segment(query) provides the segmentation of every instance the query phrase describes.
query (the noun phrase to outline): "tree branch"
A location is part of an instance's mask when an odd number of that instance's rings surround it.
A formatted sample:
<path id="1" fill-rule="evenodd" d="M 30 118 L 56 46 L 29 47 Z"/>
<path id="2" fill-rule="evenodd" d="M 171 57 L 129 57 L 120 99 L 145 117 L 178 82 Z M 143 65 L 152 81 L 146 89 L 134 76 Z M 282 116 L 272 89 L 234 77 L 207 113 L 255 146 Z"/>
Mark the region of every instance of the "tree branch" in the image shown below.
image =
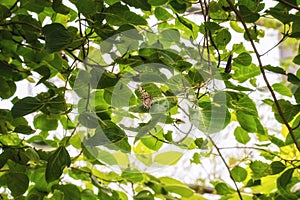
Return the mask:
<path id="1" fill-rule="evenodd" d="M 283 113 L 282 109 L 274 92 L 269 82 L 265 73 L 263 65 L 261 60 L 260 55 L 253 40 L 250 32 L 245 22 L 239 12 L 231 1 L 232 0 L 226 0 L 230 7 L 234 12 L 239 19 L 243 26 L 248 37 L 252 47 L 254 51 L 257 58 L 260 70 L 267 87 L 270 92 L 275 104 L 278 113 L 289 131 L 290 134 L 295 145 L 299 152 L 300 152 L 300 146 L 294 133 L 292 128 L 289 124 Z"/>
<path id="2" fill-rule="evenodd" d="M 284 0 L 276 0 L 279 2 L 285 5 L 293 8 L 299 11 L 300 11 L 300 7 L 298 7 L 295 5 Z"/>

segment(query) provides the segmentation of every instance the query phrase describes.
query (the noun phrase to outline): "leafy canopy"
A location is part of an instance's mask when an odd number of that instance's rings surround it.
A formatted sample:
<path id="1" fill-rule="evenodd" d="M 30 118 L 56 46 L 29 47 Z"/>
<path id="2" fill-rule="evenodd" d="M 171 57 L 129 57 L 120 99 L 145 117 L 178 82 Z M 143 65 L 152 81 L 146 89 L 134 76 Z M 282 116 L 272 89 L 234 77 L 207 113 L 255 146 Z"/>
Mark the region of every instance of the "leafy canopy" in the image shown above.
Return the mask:
<path id="1" fill-rule="evenodd" d="M 300 62 L 300 55 L 296 54 L 286 63 L 282 60 L 279 66 L 266 64 L 264 60 L 279 44 L 283 47 L 298 43 L 300 36 L 299 27 L 299 1 L 288 0 L 277 0 L 272 6 L 266 7 L 267 0 L 221 0 L 217 1 L 155 0 L 72 0 L 68 2 L 60 0 L 0 0 L 0 99 L 10 103 L 0 107 L 0 173 L 1 199 L 130 199 L 138 200 L 169 199 L 207 199 L 204 193 L 213 191 L 223 199 L 296 199 L 300 198 L 299 187 L 295 186 L 299 182 L 300 130 L 300 72 L 296 67 Z M 217 168 L 221 178 L 209 179 L 190 170 L 183 170 L 182 161 L 200 170 L 208 160 L 217 160 Z M 188 175 L 194 176 L 195 187 L 169 176 L 164 176 L 165 167 L 180 168 L 181 179 Z M 280 31 L 280 41 L 272 41 L 268 49 L 259 49 L 258 45 L 264 37 L 264 31 Z M 22 91 L 24 83 L 39 91 L 30 95 Z M 163 172 L 161 177 L 153 175 L 156 170 Z M 270 81 L 270 77 L 275 75 L 278 79 Z M 242 41 L 236 40 L 237 36 L 242 37 Z M 272 121 L 265 121 L 267 115 Z"/>

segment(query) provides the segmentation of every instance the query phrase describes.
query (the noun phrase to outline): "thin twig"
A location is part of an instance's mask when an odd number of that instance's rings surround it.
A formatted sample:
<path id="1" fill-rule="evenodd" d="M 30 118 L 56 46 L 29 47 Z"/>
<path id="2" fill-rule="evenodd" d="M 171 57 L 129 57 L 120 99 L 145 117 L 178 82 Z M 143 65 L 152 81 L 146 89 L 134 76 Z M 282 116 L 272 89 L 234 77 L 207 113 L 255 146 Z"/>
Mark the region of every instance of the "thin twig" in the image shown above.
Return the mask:
<path id="1" fill-rule="evenodd" d="M 212 144 L 216 149 L 218 153 L 218 154 L 222 160 L 226 168 L 229 173 L 230 177 L 232 180 L 235 186 L 237 192 L 240 199 L 241 200 L 243 200 L 241 193 L 241 192 L 238 187 L 236 182 L 233 177 L 231 173 L 230 168 L 220 150 L 220 149 L 209 135 L 206 137 L 208 137 Z"/>
<path id="2" fill-rule="evenodd" d="M 260 70 L 267 87 L 270 92 L 275 104 L 278 113 L 289 131 L 290 134 L 295 145 L 299 152 L 300 152 L 300 146 L 294 133 L 292 128 L 289 124 L 283 113 L 282 109 L 272 88 L 269 82 L 265 73 L 263 65 L 261 60 L 260 55 L 252 38 L 252 36 L 245 22 L 239 12 L 230 0 L 226 0 L 230 7 L 234 12 L 241 22 L 243 26 L 248 37 L 252 47 L 256 55 L 259 65 Z"/>
<path id="3" fill-rule="evenodd" d="M 264 53 L 260 55 L 261 57 L 265 55 L 271 51 L 279 45 L 286 39 L 287 35 L 288 34 L 284 34 L 283 36 L 278 43 Z"/>

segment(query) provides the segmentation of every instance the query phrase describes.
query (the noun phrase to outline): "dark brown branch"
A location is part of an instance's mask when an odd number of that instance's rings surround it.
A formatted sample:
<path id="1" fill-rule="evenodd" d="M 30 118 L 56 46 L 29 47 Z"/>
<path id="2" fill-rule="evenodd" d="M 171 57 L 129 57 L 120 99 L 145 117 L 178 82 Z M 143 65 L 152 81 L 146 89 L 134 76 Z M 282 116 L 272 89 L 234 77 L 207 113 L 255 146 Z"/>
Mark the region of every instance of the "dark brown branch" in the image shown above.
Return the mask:
<path id="1" fill-rule="evenodd" d="M 298 7 L 295 5 L 284 0 L 276 0 L 279 2 L 283 4 L 293 8 L 299 11 L 300 11 L 300 7 Z"/>
<path id="2" fill-rule="evenodd" d="M 250 32 L 245 22 L 239 12 L 230 0 L 226 0 L 230 7 L 234 12 L 242 24 L 248 37 L 252 47 L 254 51 L 258 61 L 260 70 L 267 87 L 270 92 L 275 104 L 278 113 L 289 131 L 289 135 L 290 134 L 295 145 L 299 152 L 300 152 L 300 146 L 294 133 L 292 128 L 289 124 L 283 113 L 282 109 L 274 92 L 268 80 L 261 60 L 260 55 L 253 40 Z"/>

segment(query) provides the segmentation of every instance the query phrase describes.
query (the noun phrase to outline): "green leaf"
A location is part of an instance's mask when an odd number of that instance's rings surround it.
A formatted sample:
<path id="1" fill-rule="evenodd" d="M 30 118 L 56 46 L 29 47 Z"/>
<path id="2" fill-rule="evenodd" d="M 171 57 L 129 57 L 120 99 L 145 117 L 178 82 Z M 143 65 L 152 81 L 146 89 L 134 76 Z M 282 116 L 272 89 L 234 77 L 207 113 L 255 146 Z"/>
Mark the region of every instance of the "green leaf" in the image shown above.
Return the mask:
<path id="1" fill-rule="evenodd" d="M 150 11 L 151 10 L 151 6 L 148 2 L 147 0 L 142 0 L 138 1 L 134 0 L 121 0 L 125 3 L 136 8 L 139 8 L 146 11 Z"/>
<path id="2" fill-rule="evenodd" d="M 22 173 L 12 172 L 5 174 L 6 182 L 7 186 L 10 190 L 12 194 L 12 195 L 16 197 L 21 195 L 25 193 L 29 185 L 29 179 L 26 174 Z"/>
<path id="3" fill-rule="evenodd" d="M 214 22 L 204 22 L 205 27 L 209 30 L 213 32 L 218 30 L 222 28 L 220 25 Z"/>
<path id="4" fill-rule="evenodd" d="M 141 16 L 136 14 L 136 13 L 130 11 L 127 6 L 122 5 L 118 3 L 116 3 L 109 7 L 106 12 L 107 12 L 106 18 L 107 22 L 111 25 L 120 26 L 124 24 L 143 25 L 147 25 L 147 21 Z"/>
<path id="5" fill-rule="evenodd" d="M 243 111 L 238 110 L 236 113 L 237 119 L 237 120 L 243 129 L 244 129 L 249 132 L 256 132 L 257 130 L 256 120 L 255 119 L 257 118 L 252 115 L 250 115 L 246 113 Z"/>
<path id="6" fill-rule="evenodd" d="M 250 66 L 243 66 L 237 65 L 239 66 L 234 66 L 237 63 L 233 63 L 235 73 L 232 76 L 232 78 L 239 81 L 240 82 L 245 82 L 247 80 L 260 74 L 260 69 L 256 66 L 253 64 L 248 65 Z"/>
<path id="7" fill-rule="evenodd" d="M 139 182 L 140 182 L 144 179 L 143 175 L 140 171 L 136 170 L 132 170 L 126 169 L 128 170 L 123 171 L 121 176 L 125 179 L 126 179 L 134 183 Z"/>
<path id="8" fill-rule="evenodd" d="M 16 86 L 15 82 L 14 82 L 10 80 L 6 80 L 1 77 L 0 78 L 0 86 L 1 84 L 0 97 L 3 99 L 7 99 L 14 95 L 14 94 L 16 91 Z"/>
<path id="9" fill-rule="evenodd" d="M 115 74 L 110 72 L 105 71 L 101 76 L 99 81 L 98 82 L 97 89 L 102 89 L 114 86 L 117 84 L 120 78 Z"/>
<path id="10" fill-rule="evenodd" d="M 294 57 L 293 61 L 294 63 L 299 65 L 300 63 L 300 54 L 298 54 L 298 55 Z"/>
<path id="11" fill-rule="evenodd" d="M 180 2 L 176 0 L 171 0 L 169 3 L 169 4 L 171 7 L 172 8 L 176 11 L 174 12 L 180 13 L 184 13 L 186 11 L 187 7 L 187 6 L 184 2 Z"/>
<path id="12" fill-rule="evenodd" d="M 157 154 L 154 159 L 154 162 L 164 165 L 173 165 L 177 163 L 179 161 L 183 154 L 181 152 L 175 151 L 168 151 L 170 152 L 165 152 Z"/>
<path id="13" fill-rule="evenodd" d="M 268 164 L 261 161 L 254 161 L 250 163 L 250 167 L 253 173 L 253 177 L 257 179 L 258 179 L 265 176 L 269 175 L 270 170 L 270 166 Z"/>
<path id="14" fill-rule="evenodd" d="M 175 42 L 175 43 L 180 41 L 180 34 L 178 30 L 176 29 L 167 29 L 162 31 L 160 36 L 163 38 L 161 39 L 162 41 Z"/>
<path id="15" fill-rule="evenodd" d="M 219 183 L 215 185 L 215 187 L 217 194 L 223 195 L 227 195 L 232 193 L 235 192 L 235 191 L 226 184 L 224 183 Z"/>
<path id="16" fill-rule="evenodd" d="M 70 8 L 69 8 L 62 3 L 62 0 L 53 0 L 52 7 L 55 12 L 60 13 L 64 15 L 68 14 L 70 12 Z"/>
<path id="17" fill-rule="evenodd" d="M 159 6 L 163 5 L 169 1 L 170 0 L 148 0 L 148 3 L 152 5 L 150 6 Z"/>
<path id="18" fill-rule="evenodd" d="M 53 24 L 49 24 L 43 27 L 42 31 L 45 36 L 46 45 L 46 49 L 51 53 L 67 48 L 67 46 L 71 44 L 72 40 L 72 38 L 70 34 L 66 28 L 61 24 L 57 23 L 51 23 Z"/>
<path id="19" fill-rule="evenodd" d="M 163 133 L 163 129 L 160 129 L 159 131 L 149 136 L 145 136 L 140 139 L 143 144 L 150 149 L 155 150 L 153 151 L 157 151 L 161 148 L 163 144 L 162 142 L 157 139 L 159 139 L 163 140 L 164 138 Z"/>
<path id="20" fill-rule="evenodd" d="M 281 108 L 283 116 L 285 117 L 288 122 L 290 122 L 300 110 L 300 105 L 294 105 L 290 103 L 290 102 L 286 100 L 281 99 L 277 101 L 279 102 L 278 103 Z M 284 123 L 281 116 L 280 115 L 275 104 L 274 103 L 272 109 L 274 112 L 274 114 L 277 121 L 281 123 Z"/>
<path id="21" fill-rule="evenodd" d="M 27 135 L 31 134 L 35 132 L 35 130 L 33 130 L 30 126 L 24 125 L 19 125 L 15 127 L 14 132 L 19 133 L 25 134 Z"/>
<path id="22" fill-rule="evenodd" d="M 12 116 L 15 118 L 21 117 L 31 113 L 37 111 L 41 108 L 42 108 L 44 104 L 39 101 L 36 97 L 26 97 L 22 99 L 21 99 L 15 103 L 13 107 L 12 108 Z"/>
<path id="23" fill-rule="evenodd" d="M 206 133 L 214 133 L 219 131 L 226 127 L 230 121 L 231 116 L 226 106 L 218 106 L 209 103 L 209 106 L 206 107 L 202 109 L 196 109 L 198 110 L 193 109 L 189 109 L 191 121 L 198 129 L 205 132 Z"/>
<path id="24" fill-rule="evenodd" d="M 154 200 L 154 196 L 150 191 L 146 190 L 144 190 L 140 191 L 137 195 L 134 196 L 134 200 Z"/>
<path id="25" fill-rule="evenodd" d="M 282 174 L 281 175 L 277 180 L 277 184 L 279 188 L 280 185 L 280 187 L 285 188 L 291 180 L 292 176 L 294 172 L 294 168 L 290 168 L 292 169 L 288 169 Z"/>
<path id="26" fill-rule="evenodd" d="M 244 33 L 245 30 L 239 26 L 238 22 L 236 21 L 230 21 L 230 25 L 232 29 L 239 33 Z"/>
<path id="27" fill-rule="evenodd" d="M 247 176 L 248 173 L 247 173 L 246 169 L 245 169 L 241 167 L 237 166 L 235 167 L 231 170 L 231 174 L 233 178 L 236 182 L 241 182 L 245 180 L 246 180 Z"/>
<path id="28" fill-rule="evenodd" d="M 270 65 L 266 65 L 265 67 L 264 65 L 264 69 L 265 69 L 272 72 L 284 75 L 286 75 L 286 72 L 283 68 L 279 67 L 275 67 Z"/>
<path id="29" fill-rule="evenodd" d="M 59 179 L 63 172 L 64 168 L 70 166 L 71 162 L 71 160 L 70 156 L 68 152 L 64 146 L 61 146 L 57 148 L 48 159 L 48 161 L 46 167 L 46 172 L 45 177 L 46 175 L 46 180 L 48 183 L 53 181 Z"/>
<path id="30" fill-rule="evenodd" d="M 165 8 L 161 7 L 156 7 L 154 13 L 155 13 L 155 17 L 159 20 L 163 20 L 164 21 L 172 17 L 172 16 Z"/>
<path id="31" fill-rule="evenodd" d="M 65 185 L 54 185 L 53 188 L 54 189 L 61 191 L 64 195 L 63 194 L 64 198 L 62 199 L 67 200 L 81 200 L 81 195 L 79 189 L 75 185 L 71 184 L 67 184 Z"/>
<path id="32" fill-rule="evenodd" d="M 234 135 L 237 141 L 243 144 L 247 144 L 250 140 L 251 139 L 248 134 L 248 132 L 244 130 L 244 129 L 240 127 L 236 127 L 234 131 Z"/>
<path id="33" fill-rule="evenodd" d="M 175 193 L 180 195 L 182 197 L 191 197 L 194 193 L 194 191 L 186 186 L 177 184 L 172 184 L 168 185 L 170 184 L 166 185 L 165 184 L 164 189 L 167 190 L 169 192 Z"/>
<path id="34" fill-rule="evenodd" d="M 288 81 L 299 86 L 300 86 L 300 79 L 295 75 L 291 73 L 288 73 Z"/>
<path id="35" fill-rule="evenodd" d="M 215 42 L 216 46 L 220 48 L 224 48 L 231 40 L 231 36 L 230 32 L 226 29 L 223 29 L 217 33 L 215 38 Z"/>
<path id="36" fill-rule="evenodd" d="M 78 11 L 84 15 L 84 16 L 89 17 L 93 16 L 94 15 L 98 12 L 102 10 L 103 6 L 103 1 L 101 0 L 95 1 L 97 0 L 77 0 L 75 4 L 78 9 Z"/>
<path id="37" fill-rule="evenodd" d="M 193 31 L 193 26 L 188 20 L 183 17 L 180 16 L 176 14 L 178 21 L 186 27 L 192 31 Z"/>
<path id="38" fill-rule="evenodd" d="M 80 113 L 78 120 L 82 125 L 88 128 L 97 128 L 99 125 L 99 123 L 97 115 L 94 113 L 89 112 L 85 112 L 81 114 Z"/>
<path id="39" fill-rule="evenodd" d="M 0 21 L 1 21 L 5 19 L 11 15 L 11 13 L 9 9 L 5 6 L 1 4 L 0 5 Z"/>
<path id="40" fill-rule="evenodd" d="M 282 95 L 290 97 L 294 96 L 293 95 L 290 89 L 283 83 L 276 83 L 272 85 L 272 86 L 274 90 L 275 91 Z"/>
<path id="41" fill-rule="evenodd" d="M 125 132 L 118 126 L 114 123 L 113 122 L 108 120 L 104 120 L 97 128 L 94 135 L 90 138 L 88 138 L 85 142 L 86 145 L 96 146 L 100 145 L 104 145 L 116 143 L 119 141 L 120 141 L 127 137 L 126 136 Z"/>
<path id="42" fill-rule="evenodd" d="M 233 59 L 235 62 L 243 66 L 248 66 L 252 63 L 252 59 L 251 55 L 247 54 L 249 53 L 244 52 L 240 54 L 239 53 L 238 57 Z"/>
<path id="43" fill-rule="evenodd" d="M 272 171 L 271 170 L 271 174 L 277 174 L 283 171 L 286 167 L 282 162 L 278 161 L 273 161 L 275 162 L 272 162 L 270 166 Z"/>
<path id="44" fill-rule="evenodd" d="M 34 124 L 35 128 L 39 129 L 43 131 L 45 131 L 56 130 L 58 126 L 58 120 L 55 118 L 51 118 L 51 116 L 43 114 L 39 114 L 34 117 Z"/>
<path id="45" fill-rule="evenodd" d="M 238 100 L 236 107 L 238 110 L 242 111 L 247 114 L 255 116 L 258 116 L 258 113 L 256 107 L 257 107 L 255 103 L 254 103 L 252 99 L 251 99 L 246 95 L 243 96 L 243 97 Z"/>

